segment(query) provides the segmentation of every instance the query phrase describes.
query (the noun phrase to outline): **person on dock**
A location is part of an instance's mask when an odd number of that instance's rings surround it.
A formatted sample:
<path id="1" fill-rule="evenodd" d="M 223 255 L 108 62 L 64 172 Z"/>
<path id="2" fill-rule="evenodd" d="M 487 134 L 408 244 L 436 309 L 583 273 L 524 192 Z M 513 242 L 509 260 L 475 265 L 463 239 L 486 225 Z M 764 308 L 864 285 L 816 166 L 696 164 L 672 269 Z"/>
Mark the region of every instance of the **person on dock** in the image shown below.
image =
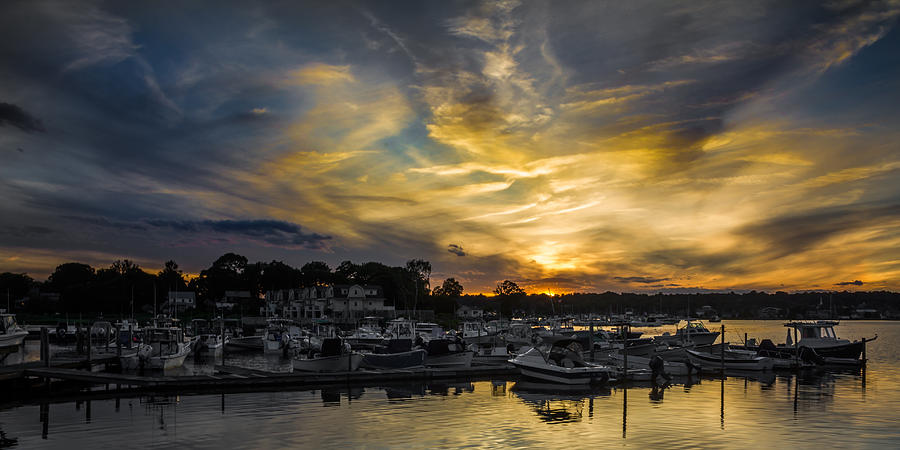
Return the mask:
<path id="1" fill-rule="evenodd" d="M 655 387 L 658 377 L 661 376 L 666 380 L 665 384 L 668 384 L 671 380 L 671 376 L 665 372 L 665 362 L 659 355 L 655 355 L 650 359 L 649 365 L 651 369 L 652 375 L 652 381 Z"/>

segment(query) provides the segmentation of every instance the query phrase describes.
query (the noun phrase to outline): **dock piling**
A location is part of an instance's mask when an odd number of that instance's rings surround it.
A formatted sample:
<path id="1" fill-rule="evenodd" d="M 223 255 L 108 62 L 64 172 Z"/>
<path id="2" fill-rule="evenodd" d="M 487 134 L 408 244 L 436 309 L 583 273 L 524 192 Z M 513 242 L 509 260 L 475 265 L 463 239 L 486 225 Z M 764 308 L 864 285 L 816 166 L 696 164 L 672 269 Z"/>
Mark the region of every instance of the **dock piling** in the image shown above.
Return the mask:
<path id="1" fill-rule="evenodd" d="M 40 344 L 40 356 L 41 360 L 44 364 L 44 367 L 49 367 L 50 365 L 49 337 L 49 332 L 47 327 L 41 327 Z"/>
<path id="2" fill-rule="evenodd" d="M 721 331 L 722 345 L 720 350 L 721 364 L 721 371 L 724 377 L 725 371 L 725 348 L 726 344 L 725 337 L 725 328 L 724 323 L 721 327 Z"/>
<path id="3" fill-rule="evenodd" d="M 122 354 L 122 341 L 120 337 L 120 327 L 117 326 L 115 329 L 116 343 L 116 350 L 117 356 L 121 356 Z"/>

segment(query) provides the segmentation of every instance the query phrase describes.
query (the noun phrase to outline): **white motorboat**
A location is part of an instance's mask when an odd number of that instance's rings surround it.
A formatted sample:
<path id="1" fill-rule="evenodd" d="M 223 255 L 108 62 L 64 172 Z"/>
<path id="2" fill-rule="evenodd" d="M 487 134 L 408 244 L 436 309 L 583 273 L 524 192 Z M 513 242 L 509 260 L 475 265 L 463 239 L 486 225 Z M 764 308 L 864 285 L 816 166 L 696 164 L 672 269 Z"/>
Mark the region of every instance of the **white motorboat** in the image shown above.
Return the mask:
<path id="1" fill-rule="evenodd" d="M 349 350 L 349 345 L 344 344 L 340 338 L 327 338 L 322 341 L 321 351 L 317 353 L 309 353 L 305 355 L 301 352 L 295 352 L 295 356 L 292 359 L 292 366 L 295 371 L 311 372 L 341 372 L 356 371 L 362 362 L 363 358 L 363 354 Z"/>
<path id="2" fill-rule="evenodd" d="M 479 344 L 492 341 L 496 334 L 488 331 L 483 322 L 464 322 L 461 331 L 461 336 L 466 343 L 473 344 Z"/>
<path id="3" fill-rule="evenodd" d="M 701 322 L 689 319 L 687 319 L 684 327 L 678 329 L 674 335 L 667 332 L 653 338 L 655 342 L 665 344 L 672 346 L 700 346 L 713 344 L 721 333 L 708 330 Z"/>
<path id="4" fill-rule="evenodd" d="M 218 353 L 222 351 L 224 344 L 221 335 L 208 333 L 206 334 L 201 334 L 197 337 L 197 341 L 195 345 L 196 352 Z"/>
<path id="5" fill-rule="evenodd" d="M 762 371 L 771 370 L 774 368 L 774 362 L 771 358 L 765 357 L 744 355 L 733 353 L 735 352 L 725 354 L 723 358 L 719 353 L 711 353 L 701 352 L 687 349 L 686 352 L 691 363 L 704 369 L 716 370 L 722 368 L 724 359 L 724 368 L 727 370 Z"/>
<path id="6" fill-rule="evenodd" d="M 143 330 L 143 344 L 138 348 L 137 352 L 121 356 L 120 361 L 123 369 L 170 369 L 182 366 L 186 357 L 190 354 L 193 341 L 185 342 L 183 331 L 179 328 L 170 328 L 150 327 Z"/>
<path id="7" fill-rule="evenodd" d="M 379 321 L 382 319 L 376 317 L 365 317 L 360 322 L 358 327 L 349 335 L 345 337 L 345 341 L 350 344 L 353 349 L 371 349 L 376 345 L 381 343 L 384 339 L 380 331 Z"/>
<path id="8" fill-rule="evenodd" d="M 0 347 L 15 346 L 21 345 L 28 334 L 28 332 L 17 324 L 14 314 L 0 314 Z"/>
<path id="9" fill-rule="evenodd" d="M 298 346 L 295 341 L 301 337 L 301 330 L 299 326 L 292 321 L 284 319 L 270 319 L 268 322 L 262 338 L 263 348 L 265 354 L 282 354 L 287 355 L 290 350 Z"/>
<path id="10" fill-rule="evenodd" d="M 608 382 L 616 372 L 613 367 L 585 362 L 581 356 L 581 348 L 575 340 L 557 340 L 548 350 L 544 351 L 534 347 L 508 361 L 518 368 L 525 377 L 548 383 L 571 385 L 585 385 Z"/>

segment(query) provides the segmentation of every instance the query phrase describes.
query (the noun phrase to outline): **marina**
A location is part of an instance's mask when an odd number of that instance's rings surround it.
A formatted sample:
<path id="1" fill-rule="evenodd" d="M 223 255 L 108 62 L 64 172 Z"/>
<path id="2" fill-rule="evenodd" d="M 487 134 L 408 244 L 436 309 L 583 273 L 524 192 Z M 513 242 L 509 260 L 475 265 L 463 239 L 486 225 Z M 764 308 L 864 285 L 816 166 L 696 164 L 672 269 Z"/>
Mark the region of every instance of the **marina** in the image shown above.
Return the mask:
<path id="1" fill-rule="evenodd" d="M 546 383 L 511 365 L 472 365 L 468 367 L 389 369 L 315 373 L 292 370 L 291 359 L 266 354 L 262 350 L 225 352 L 224 360 L 200 356 L 187 358 L 183 367 L 174 370 L 122 371 L 114 369 L 117 358 L 98 353 L 89 372 L 82 363 L 57 358 L 49 368 L 39 358 L 39 341 L 25 341 L 25 362 L 19 365 L 18 380 L 6 380 L 26 389 L 27 395 L 7 395 L 0 408 L 0 431 L 20 444 L 54 447 L 71 438 L 86 446 L 97 437 L 88 432 L 94 426 L 124 426 L 123 420 L 154 423 L 155 432 L 143 431 L 138 441 L 189 445 L 206 434 L 187 425 L 215 419 L 205 427 L 250 428 L 254 422 L 274 420 L 273 400 L 284 408 L 276 422 L 285 424 L 295 420 L 318 431 L 303 444 L 329 447 L 368 446 L 466 445 L 478 436 L 484 440 L 495 426 L 507 430 L 506 437 L 497 436 L 484 442 L 507 446 L 520 441 L 530 446 L 560 440 L 576 445 L 576 437 L 614 439 L 646 445 L 662 443 L 659 433 L 671 427 L 719 440 L 726 436 L 731 446 L 751 437 L 754 423 L 767 423 L 774 436 L 800 444 L 802 436 L 819 427 L 783 427 L 777 416 L 795 421 L 838 420 L 839 414 L 877 415 L 879 409 L 900 400 L 891 372 L 899 367 L 893 347 L 878 345 L 867 350 L 868 364 L 849 369 L 755 370 L 727 369 L 724 374 L 714 370 L 686 374 L 673 369 L 678 363 L 668 363 L 672 372 L 670 381 L 655 383 L 633 364 L 648 364 L 646 358 L 633 360 L 628 381 L 617 372 L 598 383 Z M 877 330 L 880 342 L 900 342 L 900 322 L 844 322 L 835 327 L 842 337 L 870 336 Z M 783 329 L 781 321 L 725 321 L 726 337 L 745 333 L 770 338 Z M 416 420 L 416 429 L 388 437 L 367 432 L 364 417 L 382 417 L 386 414 L 398 421 Z M 275 435 L 284 446 L 305 439 L 302 432 L 282 431 L 266 437 L 255 432 L 234 447 L 266 446 Z M 439 427 L 435 408 L 451 408 L 450 422 L 468 428 L 468 433 L 434 436 L 429 431 Z M 355 427 L 344 427 L 338 436 L 314 423 L 327 423 L 328 410 L 340 410 Z M 896 438 L 896 431 L 871 422 L 862 443 L 868 445 Z M 533 436 L 523 431 L 538 424 L 577 427 L 561 435 L 549 428 Z M 858 409 L 875 395 L 887 397 L 863 411 Z M 29 411 L 42 421 L 24 422 L 16 418 Z M 66 423 L 75 420 L 84 429 L 73 435 Z M 472 422 L 476 410 L 495 422 Z M 824 406 L 834 413 L 820 418 L 812 412 Z M 145 405 L 149 411 L 122 408 L 122 404 Z M 678 421 L 662 420 L 660 415 L 680 414 Z M 317 406 L 332 407 L 322 411 L 308 410 Z M 218 419 L 203 418 L 214 411 Z M 3 372 L 10 374 L 13 366 L 5 366 Z M 567 346 L 573 339 L 556 341 Z M 713 440 L 703 447 L 718 447 Z"/>

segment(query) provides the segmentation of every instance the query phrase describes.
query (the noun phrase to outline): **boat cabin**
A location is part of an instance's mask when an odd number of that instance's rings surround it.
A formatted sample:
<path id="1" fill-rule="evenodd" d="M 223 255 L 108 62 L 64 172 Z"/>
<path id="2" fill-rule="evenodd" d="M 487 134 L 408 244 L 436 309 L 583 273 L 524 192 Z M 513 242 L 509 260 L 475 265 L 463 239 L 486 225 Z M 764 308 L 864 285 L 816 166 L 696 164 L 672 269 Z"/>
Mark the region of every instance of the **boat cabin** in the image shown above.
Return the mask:
<path id="1" fill-rule="evenodd" d="M 14 314 L 0 314 L 0 334 L 10 334 L 14 332 L 20 330 L 16 322 Z"/>
<path id="2" fill-rule="evenodd" d="M 834 343 L 839 342 L 850 342 L 837 338 L 834 330 L 834 326 L 838 325 L 839 321 L 819 320 L 820 321 L 808 322 L 804 321 L 800 322 L 793 322 L 785 323 L 783 326 L 794 329 L 797 337 L 797 342 L 807 345 L 824 342 Z"/>

